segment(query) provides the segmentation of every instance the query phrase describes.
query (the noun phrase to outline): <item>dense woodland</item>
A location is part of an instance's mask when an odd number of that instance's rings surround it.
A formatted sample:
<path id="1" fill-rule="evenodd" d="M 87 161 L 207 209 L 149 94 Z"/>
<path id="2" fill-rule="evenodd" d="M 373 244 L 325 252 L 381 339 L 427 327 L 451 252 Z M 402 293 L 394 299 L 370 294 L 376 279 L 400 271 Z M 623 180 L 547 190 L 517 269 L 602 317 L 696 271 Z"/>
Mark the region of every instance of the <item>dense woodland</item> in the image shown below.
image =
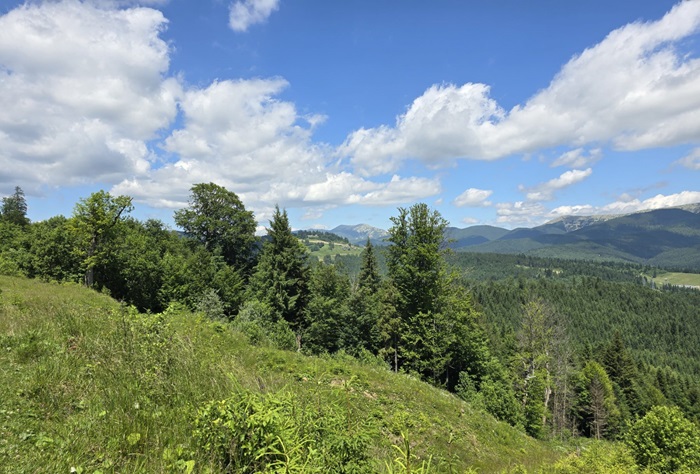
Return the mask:
<path id="1" fill-rule="evenodd" d="M 529 257 L 449 253 L 443 238 L 448 222 L 424 204 L 399 209 L 389 230 L 388 247 L 378 250 L 368 241 L 360 258 L 311 259 L 302 240 L 311 236 L 293 234 L 285 211 L 277 208 L 263 239 L 255 237 L 256 220 L 234 193 L 213 183 L 193 185 L 188 206 L 175 212 L 174 221 L 184 232 L 174 232 L 157 220 L 139 221 L 131 217 L 132 199 L 99 191 L 77 202 L 71 217 L 57 216 L 42 222 L 30 222 L 22 189 L 3 199 L 0 221 L 0 273 L 59 282 L 77 282 L 131 305 L 141 312 L 159 313 L 180 304 L 218 321 L 229 322 L 255 343 L 310 354 L 344 353 L 361 359 L 378 358 L 392 371 L 408 373 L 454 393 L 485 411 L 539 439 L 569 439 L 579 436 L 627 441 L 641 466 L 655 467 L 664 454 L 663 449 L 649 458 L 640 441 L 650 418 L 682 429 L 689 447 L 678 459 L 678 467 L 700 466 L 700 323 L 700 291 L 653 287 L 645 276 L 654 270 L 628 264 L 603 264 Z"/>

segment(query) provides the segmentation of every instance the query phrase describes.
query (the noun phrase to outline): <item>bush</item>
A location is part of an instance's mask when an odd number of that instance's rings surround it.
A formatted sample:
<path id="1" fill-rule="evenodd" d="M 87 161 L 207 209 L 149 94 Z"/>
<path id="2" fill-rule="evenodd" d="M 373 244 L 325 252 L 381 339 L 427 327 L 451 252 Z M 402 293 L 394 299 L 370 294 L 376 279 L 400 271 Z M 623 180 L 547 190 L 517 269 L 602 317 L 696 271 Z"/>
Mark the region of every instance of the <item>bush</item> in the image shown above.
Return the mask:
<path id="1" fill-rule="evenodd" d="M 296 350 L 296 337 L 286 321 L 278 317 L 268 305 L 257 300 L 250 300 L 244 304 L 235 321 L 235 327 L 247 336 L 251 344 L 262 346 L 268 346 L 284 350 Z"/>
<path id="2" fill-rule="evenodd" d="M 630 448 L 638 464 L 655 472 L 678 472 L 683 470 L 700 468 L 700 434 L 697 427 L 684 416 L 679 408 L 673 407 L 656 406 L 632 426 L 626 436 L 625 441 Z"/>
<path id="3" fill-rule="evenodd" d="M 630 452 L 625 445 L 618 443 L 607 443 L 596 441 L 584 447 L 578 452 L 570 455 L 557 462 L 554 467 L 554 473 L 559 474 L 582 474 L 595 473 L 618 474 L 636 474 L 640 472 Z"/>
<path id="4" fill-rule="evenodd" d="M 349 424 L 346 413 L 336 405 L 319 407 L 306 405 L 287 392 L 270 393 L 262 395 L 242 390 L 226 400 L 210 402 L 200 409 L 194 423 L 194 440 L 197 448 L 214 470 L 235 473 L 301 472 L 308 473 L 372 473 L 368 451 L 371 438 L 366 426 Z"/>

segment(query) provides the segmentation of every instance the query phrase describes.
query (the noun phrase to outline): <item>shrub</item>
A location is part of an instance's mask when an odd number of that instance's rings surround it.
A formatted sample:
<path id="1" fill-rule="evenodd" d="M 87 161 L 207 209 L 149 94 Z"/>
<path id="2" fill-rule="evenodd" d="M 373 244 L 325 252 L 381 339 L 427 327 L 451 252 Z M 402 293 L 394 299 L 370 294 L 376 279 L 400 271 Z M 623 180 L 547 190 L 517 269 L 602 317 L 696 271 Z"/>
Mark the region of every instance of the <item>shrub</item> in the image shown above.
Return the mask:
<path id="1" fill-rule="evenodd" d="M 339 405 L 322 406 L 306 405 L 287 392 L 270 393 L 262 395 L 242 390 L 226 400 L 210 402 L 200 409 L 194 423 L 194 438 L 196 446 L 214 470 L 239 473 L 288 472 L 323 473 L 327 472 L 360 474 L 372 472 L 368 453 L 371 437 L 366 426 L 349 424 L 347 415 Z"/>
<path id="2" fill-rule="evenodd" d="M 700 434 L 697 427 L 684 417 L 680 409 L 675 407 L 656 406 L 632 426 L 626 436 L 625 441 L 630 448 L 638 464 L 657 472 L 678 472 L 685 469 L 700 468 Z"/>

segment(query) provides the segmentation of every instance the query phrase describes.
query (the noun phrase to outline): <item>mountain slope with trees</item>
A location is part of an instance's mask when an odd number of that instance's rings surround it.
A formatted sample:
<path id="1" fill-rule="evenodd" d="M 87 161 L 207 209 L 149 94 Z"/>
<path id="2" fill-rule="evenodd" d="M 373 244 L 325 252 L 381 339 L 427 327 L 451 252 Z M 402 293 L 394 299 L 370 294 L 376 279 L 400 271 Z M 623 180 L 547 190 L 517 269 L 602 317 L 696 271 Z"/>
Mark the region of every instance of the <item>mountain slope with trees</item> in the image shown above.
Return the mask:
<path id="1" fill-rule="evenodd" d="M 254 221 L 235 194 L 212 183 L 192 186 L 189 206 L 175 213 L 187 233 L 172 232 L 156 221 L 141 222 L 130 217 L 131 198 L 99 192 L 79 201 L 71 218 L 58 217 L 42 223 L 20 222 L 0 214 L 0 273 L 76 283 L 110 295 L 124 303 L 115 320 L 123 334 L 139 333 L 147 339 L 123 342 L 129 364 L 136 345 L 146 344 L 154 353 L 142 355 L 148 365 L 131 374 L 138 388 L 157 384 L 140 403 L 155 402 L 176 379 L 167 378 L 177 358 L 169 359 L 168 314 L 182 313 L 189 324 L 202 325 L 236 333 L 254 345 L 312 356 L 370 361 L 387 375 L 392 371 L 431 383 L 445 397 L 456 395 L 478 409 L 540 440 L 593 439 L 625 440 L 628 447 L 604 445 L 603 452 L 617 449 L 625 460 L 639 454 L 634 427 L 648 416 L 678 426 L 699 421 L 700 411 L 697 316 L 697 291 L 673 287 L 659 289 L 632 264 L 595 265 L 589 262 L 471 254 L 473 267 L 454 267 L 450 262 L 469 263 L 462 253 L 451 254 L 446 239 L 447 220 L 423 203 L 399 209 L 381 252 L 367 239 L 353 275 L 338 261 L 317 261 L 292 231 L 286 211 L 277 208 L 264 239 L 254 237 Z M 289 469 L 293 460 L 321 471 L 369 472 L 372 430 L 349 421 L 347 404 L 344 412 L 321 405 L 313 407 L 311 418 L 296 418 L 298 399 L 280 390 L 268 393 L 263 358 L 255 381 L 261 391 L 230 391 L 226 398 L 198 402 L 193 424 L 193 441 L 215 469 L 249 472 Z M 655 215 L 650 222 L 693 234 L 692 225 L 677 224 L 677 214 Z M 344 386 L 348 401 L 353 385 L 340 368 L 332 368 L 331 386 Z M 27 334 L 28 341 L 16 342 L 22 359 L 25 346 L 42 354 L 42 334 Z M 120 452 L 139 444 L 145 430 L 129 431 Z M 411 442 L 395 439 L 404 456 L 398 468 L 411 460 Z M 419 417 L 412 427 L 435 427 L 434 423 L 411 410 L 408 416 Z M 359 434 L 351 440 L 339 433 L 322 435 L 345 422 L 347 433 Z M 522 271 L 518 279 L 500 276 L 509 265 Z M 81 338 L 75 323 L 66 322 L 71 337 Z M 693 454 L 682 461 L 682 468 L 700 461 Z M 675 407 L 680 415 L 659 412 L 663 406 Z M 514 258 L 486 271 L 486 267 L 506 257 Z M 657 461 L 636 456 L 642 467 Z M 474 272 L 492 276 L 473 280 Z M 186 467 L 192 459 L 177 457 Z M 438 471 L 452 469 L 448 461 Z M 577 231 L 596 229 L 594 223 Z M 309 375 L 296 374 L 305 383 Z"/>

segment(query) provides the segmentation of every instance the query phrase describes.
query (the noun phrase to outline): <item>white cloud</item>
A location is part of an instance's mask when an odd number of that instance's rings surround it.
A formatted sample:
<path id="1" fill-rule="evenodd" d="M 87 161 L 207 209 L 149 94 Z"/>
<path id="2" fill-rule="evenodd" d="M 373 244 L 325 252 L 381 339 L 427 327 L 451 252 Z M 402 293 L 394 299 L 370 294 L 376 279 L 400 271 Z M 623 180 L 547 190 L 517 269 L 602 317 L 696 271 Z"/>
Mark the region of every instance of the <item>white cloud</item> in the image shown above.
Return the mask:
<path id="1" fill-rule="evenodd" d="M 487 200 L 494 192 L 491 190 L 483 190 L 475 188 L 469 188 L 454 199 L 453 204 L 458 207 L 484 207 L 489 206 L 493 203 Z"/>
<path id="2" fill-rule="evenodd" d="M 497 223 L 512 226 L 520 226 L 531 227 L 542 223 L 543 216 L 547 213 L 546 209 L 541 203 L 535 202 L 520 201 L 512 203 L 499 203 L 496 205 L 497 209 Z"/>
<path id="3" fill-rule="evenodd" d="M 541 202 L 521 201 L 510 203 L 497 203 L 497 222 L 502 225 L 532 227 L 565 216 L 619 215 L 649 210 L 680 206 L 688 204 L 694 204 L 700 202 L 700 191 L 683 191 L 678 193 L 666 195 L 661 194 L 642 200 L 625 194 L 615 201 L 599 206 L 589 204 L 569 205 L 559 206 L 549 210 Z"/>
<path id="4" fill-rule="evenodd" d="M 679 193 L 667 195 L 658 194 L 645 200 L 636 199 L 632 199 L 628 196 L 624 195 L 618 200 L 602 206 L 583 205 L 573 206 L 560 206 L 550 211 L 549 215 L 553 218 L 568 215 L 594 215 L 625 214 L 648 210 L 658 209 L 696 203 L 700 202 L 700 192 L 696 191 L 683 191 Z"/>
<path id="5" fill-rule="evenodd" d="M 181 89 L 176 80 L 163 78 L 169 67 L 169 47 L 159 36 L 167 22 L 161 13 L 153 9 L 104 10 L 88 3 L 63 1 L 38 4 L 28 3 L 0 17 L 0 169 L 13 170 L 12 179 L 21 182 L 52 185 L 67 185 L 88 182 L 117 180 L 126 175 L 139 175 L 149 168 L 154 157 L 144 144 L 172 121 L 177 114 L 176 101 Z"/>
<path id="6" fill-rule="evenodd" d="M 230 8 L 229 25 L 235 31 L 240 32 L 244 32 L 252 25 L 264 22 L 275 11 L 279 8 L 279 0 L 239 0 L 232 4 Z"/>
<path id="7" fill-rule="evenodd" d="M 292 103 L 278 100 L 276 96 L 288 85 L 285 80 L 275 78 L 216 82 L 203 89 L 194 88 L 185 92 L 180 103 L 185 126 L 174 131 L 165 140 L 165 149 L 178 158 L 158 168 L 153 167 L 141 177 L 125 180 L 112 189 L 116 194 L 128 194 L 154 207 L 176 208 L 184 206 L 192 183 L 213 181 L 237 193 L 247 207 L 254 210 L 258 219 L 263 220 L 272 213 L 271 205 L 306 208 L 306 218 L 318 218 L 324 210 L 347 204 L 372 205 L 402 204 L 438 194 L 441 189 L 438 179 L 393 176 L 389 181 L 367 180 L 339 167 L 331 149 L 311 142 L 312 129 L 318 118 L 300 116 Z"/>
<path id="8" fill-rule="evenodd" d="M 584 148 L 577 148 L 564 153 L 561 155 L 551 163 L 551 167 L 565 166 L 571 168 L 582 168 L 590 165 L 598 161 L 602 156 L 602 150 L 599 148 L 592 149 L 586 156 Z"/>
<path id="9" fill-rule="evenodd" d="M 532 187 L 528 187 L 520 186 L 520 190 L 526 192 L 526 198 L 531 201 L 544 201 L 553 200 L 555 192 L 577 183 L 585 179 L 592 174 L 592 168 L 584 170 L 572 170 L 565 172 L 558 177 Z"/>
<path id="10" fill-rule="evenodd" d="M 674 163 L 679 164 L 689 169 L 694 170 L 700 170 L 700 148 L 696 148 L 689 153 L 689 154 Z"/>
<path id="11" fill-rule="evenodd" d="M 398 117 L 394 126 L 358 130 L 350 134 L 339 151 L 349 157 L 367 175 L 390 172 L 397 169 L 403 160 L 417 158 L 432 166 L 448 163 L 456 158 L 495 159 L 518 153 L 529 153 L 545 148 L 565 145 L 580 147 L 590 144 L 609 143 L 619 149 L 629 150 L 696 142 L 700 133 L 700 61 L 676 48 L 684 39 L 697 32 L 700 25 L 700 1 L 680 2 L 658 22 L 632 23 L 612 32 L 600 43 L 587 49 L 564 65 L 548 86 L 521 105 L 505 112 L 489 94 L 489 86 L 482 84 L 448 85 L 432 86 L 411 104 L 406 113 Z"/>
<path id="12" fill-rule="evenodd" d="M 480 221 L 477 219 L 469 217 L 466 217 L 462 219 L 462 223 L 469 225 L 473 225 L 478 223 Z"/>

